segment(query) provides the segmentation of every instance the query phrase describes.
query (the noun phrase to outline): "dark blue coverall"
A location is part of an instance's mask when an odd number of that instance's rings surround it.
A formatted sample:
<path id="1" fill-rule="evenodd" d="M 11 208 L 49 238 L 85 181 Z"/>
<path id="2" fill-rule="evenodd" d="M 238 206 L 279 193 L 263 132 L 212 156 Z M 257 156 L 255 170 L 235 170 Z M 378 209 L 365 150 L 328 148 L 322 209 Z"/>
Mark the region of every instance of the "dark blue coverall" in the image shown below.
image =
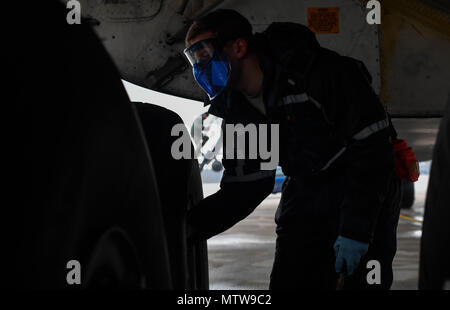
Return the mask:
<path id="1" fill-rule="evenodd" d="M 212 104 L 208 112 L 222 118 L 225 124 L 279 124 L 280 164 L 287 180 L 283 187 L 282 196 L 275 218 L 277 229 L 276 253 L 270 283 L 270 289 L 322 288 L 333 290 L 336 286 L 335 257 L 333 245 L 338 235 L 370 244 L 368 252 L 353 275 L 345 281 L 345 288 L 389 288 L 392 283 L 392 262 L 396 248 L 396 230 L 399 216 L 400 182 L 394 175 L 394 157 L 391 139 L 393 129 L 384 108 L 370 85 L 371 77 L 361 62 L 320 47 L 313 33 L 306 26 L 290 23 L 273 23 L 264 32 L 255 34 L 256 49 L 264 75 L 263 86 L 263 98 L 267 114 L 263 115 L 247 102 L 246 98 L 238 91 L 226 90 L 212 101 L 205 99 L 206 104 Z M 274 171 L 260 170 L 261 159 L 223 159 L 225 170 L 219 191 L 205 199 L 187 215 L 192 239 L 208 238 L 226 230 L 250 214 L 272 190 L 274 183 Z M 381 284 L 369 285 L 366 280 L 366 261 L 377 259 L 381 265 Z"/>

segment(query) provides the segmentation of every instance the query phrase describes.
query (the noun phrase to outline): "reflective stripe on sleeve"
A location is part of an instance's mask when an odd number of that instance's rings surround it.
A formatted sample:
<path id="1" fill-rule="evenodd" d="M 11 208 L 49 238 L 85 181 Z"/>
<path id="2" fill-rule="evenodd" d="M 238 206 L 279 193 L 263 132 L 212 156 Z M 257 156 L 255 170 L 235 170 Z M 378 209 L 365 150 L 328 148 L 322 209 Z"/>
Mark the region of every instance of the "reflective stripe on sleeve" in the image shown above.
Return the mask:
<path id="1" fill-rule="evenodd" d="M 380 121 L 372 124 L 366 127 L 355 135 L 354 134 L 353 139 L 358 140 L 362 140 L 377 132 L 389 127 L 389 122 L 387 118 L 385 119 Z M 346 150 L 348 148 L 344 147 L 334 156 L 333 156 L 321 170 L 322 171 L 324 171 L 330 167 L 332 163 L 336 161 Z"/>
<path id="2" fill-rule="evenodd" d="M 389 127 L 389 122 L 387 118 L 386 119 L 379 121 L 368 126 L 363 129 L 352 137 L 356 140 L 361 140 L 366 138 L 373 134 L 382 130 Z"/>
<path id="3" fill-rule="evenodd" d="M 256 172 L 237 176 L 227 175 L 225 173 L 222 179 L 223 182 L 249 182 L 264 179 L 270 177 L 274 177 L 275 175 L 275 170 L 262 170 Z"/>
<path id="4" fill-rule="evenodd" d="M 322 171 L 323 171 L 329 168 L 333 162 L 334 162 L 344 153 L 347 148 L 345 147 L 344 147 L 334 156 L 333 156 L 321 170 Z"/>
<path id="5" fill-rule="evenodd" d="M 289 95 L 282 98 L 282 101 L 284 105 L 287 105 L 295 103 L 305 103 L 309 101 L 315 105 L 318 109 L 321 109 L 322 105 L 316 100 L 305 93 L 300 93 L 302 94 L 293 95 Z"/>
<path id="6" fill-rule="evenodd" d="M 308 95 L 305 93 L 300 93 L 302 94 L 293 95 L 289 95 L 282 98 L 282 101 L 284 105 L 286 105 L 294 103 L 300 103 L 307 102 L 309 99 Z"/>
<path id="7" fill-rule="evenodd" d="M 311 97 L 309 97 L 309 99 L 315 106 L 316 104 L 316 106 L 320 111 L 322 107 L 322 106 L 318 101 Z"/>

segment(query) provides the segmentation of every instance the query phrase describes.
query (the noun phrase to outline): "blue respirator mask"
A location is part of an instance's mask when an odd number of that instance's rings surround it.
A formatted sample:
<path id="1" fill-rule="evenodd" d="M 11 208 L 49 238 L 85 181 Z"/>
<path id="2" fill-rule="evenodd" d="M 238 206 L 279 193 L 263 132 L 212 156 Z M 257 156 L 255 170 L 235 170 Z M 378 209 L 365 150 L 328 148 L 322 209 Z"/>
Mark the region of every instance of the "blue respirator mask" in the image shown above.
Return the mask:
<path id="1" fill-rule="evenodd" d="M 225 54 L 218 49 L 215 39 L 208 39 L 197 42 L 184 50 L 186 56 L 193 68 L 193 74 L 195 79 L 200 86 L 207 94 L 210 100 L 212 100 L 218 96 L 226 87 L 230 77 L 231 71 L 231 66 L 227 59 Z"/>

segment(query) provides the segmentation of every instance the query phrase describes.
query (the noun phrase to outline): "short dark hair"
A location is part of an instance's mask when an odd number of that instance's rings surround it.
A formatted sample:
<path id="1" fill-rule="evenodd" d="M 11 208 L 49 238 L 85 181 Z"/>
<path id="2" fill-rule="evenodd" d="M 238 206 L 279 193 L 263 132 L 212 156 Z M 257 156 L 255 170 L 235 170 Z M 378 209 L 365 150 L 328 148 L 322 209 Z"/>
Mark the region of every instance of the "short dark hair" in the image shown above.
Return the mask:
<path id="1" fill-rule="evenodd" d="M 216 34 L 218 40 L 223 44 L 231 40 L 234 40 L 238 38 L 244 38 L 249 45 L 253 35 L 252 30 L 252 26 L 246 17 L 234 10 L 228 9 L 219 9 L 201 17 L 193 22 L 188 31 L 185 38 L 186 46 L 194 38 L 199 35 L 206 32 L 212 32 Z"/>

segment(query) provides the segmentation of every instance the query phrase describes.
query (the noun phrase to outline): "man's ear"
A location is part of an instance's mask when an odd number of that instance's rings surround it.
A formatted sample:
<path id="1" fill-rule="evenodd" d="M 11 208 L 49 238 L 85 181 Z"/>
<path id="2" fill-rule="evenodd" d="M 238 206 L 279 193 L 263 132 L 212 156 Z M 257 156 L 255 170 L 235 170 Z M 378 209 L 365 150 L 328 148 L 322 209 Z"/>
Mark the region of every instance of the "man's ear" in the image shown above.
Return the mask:
<path id="1" fill-rule="evenodd" d="M 247 55 L 248 47 L 247 41 L 241 38 L 237 38 L 233 44 L 233 49 L 234 53 L 236 56 L 236 58 L 241 59 L 243 58 Z"/>

